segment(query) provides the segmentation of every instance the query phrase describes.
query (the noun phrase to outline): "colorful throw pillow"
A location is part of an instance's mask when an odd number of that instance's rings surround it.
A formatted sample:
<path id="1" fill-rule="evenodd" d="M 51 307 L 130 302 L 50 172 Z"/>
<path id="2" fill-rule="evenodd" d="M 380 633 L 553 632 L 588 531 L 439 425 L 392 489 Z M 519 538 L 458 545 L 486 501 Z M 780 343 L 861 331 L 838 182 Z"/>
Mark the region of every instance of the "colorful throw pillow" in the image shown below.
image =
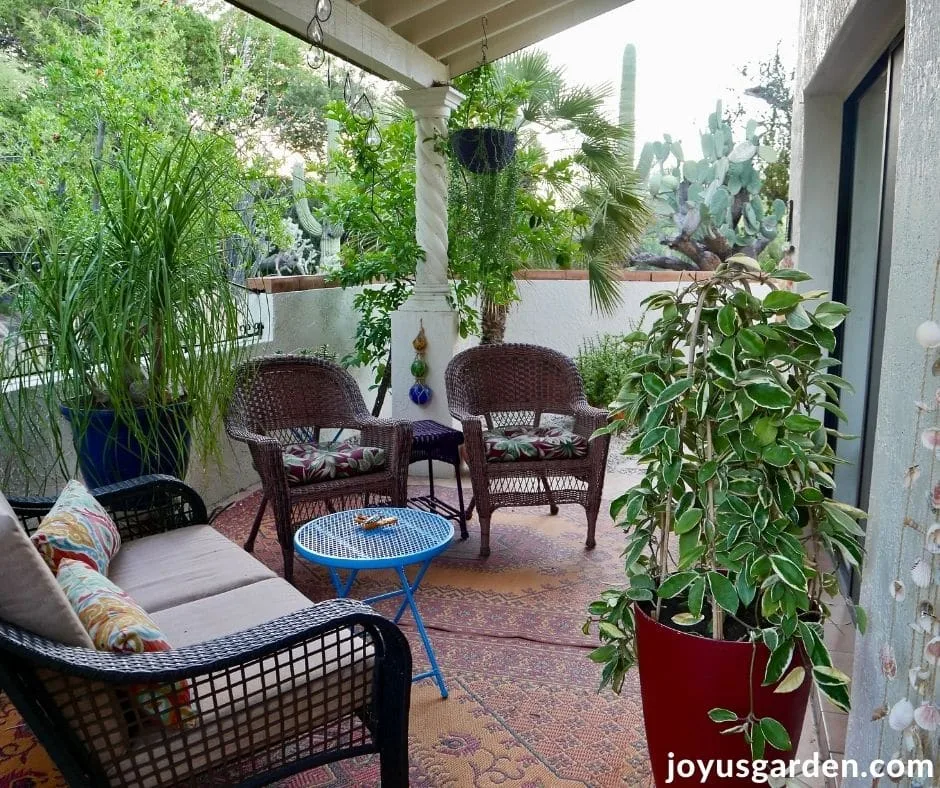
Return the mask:
<path id="1" fill-rule="evenodd" d="M 66 558 L 61 561 L 57 577 L 59 584 L 89 635 L 97 650 L 125 654 L 168 651 L 172 648 L 155 622 L 129 595 L 109 580 L 83 562 Z M 131 687 L 131 694 L 143 716 L 152 718 L 167 726 L 180 726 L 195 715 L 188 682 L 183 681 L 170 684 L 142 684 Z"/>
<path id="2" fill-rule="evenodd" d="M 578 459 L 588 455 L 588 442 L 585 437 L 559 427 L 543 426 L 539 427 L 523 426 L 510 426 L 483 433 L 485 458 L 489 462 L 507 462 L 541 460 Z"/>
<path id="3" fill-rule="evenodd" d="M 369 473 L 383 468 L 386 463 L 386 454 L 383 448 L 364 446 L 348 442 L 338 443 L 297 443 L 286 446 L 283 451 L 283 460 L 288 482 L 293 485 L 344 478 Z"/>
<path id="4" fill-rule="evenodd" d="M 121 544 L 120 533 L 110 516 L 81 482 L 72 480 L 66 486 L 32 538 L 33 542 L 51 569 L 55 574 L 63 558 L 81 561 L 106 576 L 111 559 L 117 554 Z"/>

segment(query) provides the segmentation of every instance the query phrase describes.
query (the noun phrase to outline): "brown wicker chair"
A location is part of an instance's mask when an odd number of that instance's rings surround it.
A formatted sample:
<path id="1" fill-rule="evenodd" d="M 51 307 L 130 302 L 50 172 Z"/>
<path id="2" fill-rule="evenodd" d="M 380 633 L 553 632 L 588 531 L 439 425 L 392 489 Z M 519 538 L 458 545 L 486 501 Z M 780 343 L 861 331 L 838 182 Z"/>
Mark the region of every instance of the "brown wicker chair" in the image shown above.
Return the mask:
<path id="1" fill-rule="evenodd" d="M 574 418 L 569 430 L 587 440 L 597 428 L 607 424 L 607 412 L 589 406 L 584 396 L 582 380 L 572 360 L 557 351 L 538 346 L 518 344 L 476 346 L 462 352 L 452 359 L 446 371 L 446 385 L 450 412 L 462 425 L 474 499 L 469 508 L 478 508 L 481 532 L 480 556 L 489 556 L 490 521 L 493 511 L 498 507 L 548 505 L 552 514 L 557 514 L 557 504 L 572 503 L 583 505 L 587 515 L 587 548 L 595 547 L 595 527 L 601 501 L 609 442 L 608 435 L 589 441 L 585 457 L 554 459 L 527 459 L 505 462 L 487 460 L 483 432 L 511 426 L 539 427 L 543 414 L 557 414 Z"/>
<path id="2" fill-rule="evenodd" d="M 348 372 L 336 364 L 315 357 L 284 355 L 258 358 L 244 363 L 238 368 L 234 394 L 225 419 L 226 431 L 231 438 L 249 444 L 254 466 L 262 480 L 263 499 L 245 547 L 251 553 L 267 504 L 273 505 L 277 534 L 283 557 L 285 578 L 292 583 L 293 569 L 293 536 L 298 527 L 324 511 L 385 503 L 406 506 L 408 469 L 413 430 L 409 422 L 376 419 L 368 412 L 358 386 Z M 365 474 L 301 484 L 289 484 L 284 462 L 284 448 L 290 444 L 319 442 L 321 428 L 359 429 L 361 445 L 382 448 L 387 456 L 384 467 Z"/>

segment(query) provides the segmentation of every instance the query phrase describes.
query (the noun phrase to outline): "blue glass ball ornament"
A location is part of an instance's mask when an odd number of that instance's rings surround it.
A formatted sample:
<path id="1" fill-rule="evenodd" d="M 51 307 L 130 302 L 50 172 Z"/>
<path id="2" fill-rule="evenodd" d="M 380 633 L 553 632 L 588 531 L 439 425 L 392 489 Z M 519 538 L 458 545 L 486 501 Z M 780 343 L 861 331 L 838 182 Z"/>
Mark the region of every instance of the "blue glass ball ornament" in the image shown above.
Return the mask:
<path id="1" fill-rule="evenodd" d="M 425 405 L 431 400 L 433 392 L 429 386 L 422 382 L 418 381 L 411 386 L 408 393 L 411 400 L 418 405 Z"/>

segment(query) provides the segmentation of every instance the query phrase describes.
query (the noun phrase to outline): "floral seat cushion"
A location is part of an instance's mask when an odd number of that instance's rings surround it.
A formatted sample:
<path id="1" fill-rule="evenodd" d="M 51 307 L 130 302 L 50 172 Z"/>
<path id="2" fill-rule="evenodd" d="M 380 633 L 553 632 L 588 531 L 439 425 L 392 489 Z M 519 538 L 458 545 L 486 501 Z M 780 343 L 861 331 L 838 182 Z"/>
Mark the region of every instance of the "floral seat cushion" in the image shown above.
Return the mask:
<path id="1" fill-rule="evenodd" d="M 509 426 L 483 432 L 485 457 L 488 462 L 509 462 L 534 460 L 577 459 L 587 456 L 588 450 L 587 438 L 559 427 L 545 426 L 536 427 L 526 426 Z"/>
<path id="2" fill-rule="evenodd" d="M 285 446 L 283 450 L 283 459 L 289 485 L 298 485 L 321 481 L 327 481 L 365 474 L 384 468 L 386 463 L 385 449 L 344 442 L 340 444 L 321 442 L 319 443 L 298 443 Z"/>

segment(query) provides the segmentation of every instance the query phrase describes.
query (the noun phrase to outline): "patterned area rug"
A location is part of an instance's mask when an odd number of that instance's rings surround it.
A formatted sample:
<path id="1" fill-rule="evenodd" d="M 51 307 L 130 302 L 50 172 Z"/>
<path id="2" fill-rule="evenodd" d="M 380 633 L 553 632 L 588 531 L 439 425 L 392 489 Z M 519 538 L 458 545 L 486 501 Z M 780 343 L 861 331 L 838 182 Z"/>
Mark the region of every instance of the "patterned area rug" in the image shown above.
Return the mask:
<path id="1" fill-rule="evenodd" d="M 423 788 L 492 788 L 511 785 L 521 788 L 644 786 L 650 783 L 638 688 L 635 677 L 627 680 L 621 696 L 596 691 L 599 669 L 585 658 L 594 641 L 580 632 L 587 604 L 606 584 L 618 581 L 623 540 L 603 514 L 598 525 L 598 548 L 584 551 L 585 522 L 580 507 L 563 507 L 556 518 L 539 509 L 499 510 L 493 518 L 490 558 L 479 559 L 477 520 L 470 521 L 470 539 L 456 542 L 430 568 L 416 597 L 451 693 L 444 701 L 430 679 L 414 685 L 411 717 L 411 785 Z M 0 697 L 0 788 L 58 786 L 65 784 L 13 709 Z M 373 756 L 311 770 L 281 783 L 284 788 L 374 788 L 379 785 L 377 759 Z M 215 525 L 236 542 L 244 541 L 260 499 L 256 493 L 241 500 L 219 515 Z M 313 600 L 336 596 L 325 570 L 299 561 L 295 569 L 296 586 Z M 265 520 L 254 554 L 279 573 L 283 568 L 271 518 Z M 363 598 L 398 586 L 392 572 L 361 573 L 351 595 Z M 412 644 L 416 670 L 428 667 L 418 635 L 407 615 L 402 625 Z M 394 613 L 394 602 L 386 602 L 381 612 Z"/>

